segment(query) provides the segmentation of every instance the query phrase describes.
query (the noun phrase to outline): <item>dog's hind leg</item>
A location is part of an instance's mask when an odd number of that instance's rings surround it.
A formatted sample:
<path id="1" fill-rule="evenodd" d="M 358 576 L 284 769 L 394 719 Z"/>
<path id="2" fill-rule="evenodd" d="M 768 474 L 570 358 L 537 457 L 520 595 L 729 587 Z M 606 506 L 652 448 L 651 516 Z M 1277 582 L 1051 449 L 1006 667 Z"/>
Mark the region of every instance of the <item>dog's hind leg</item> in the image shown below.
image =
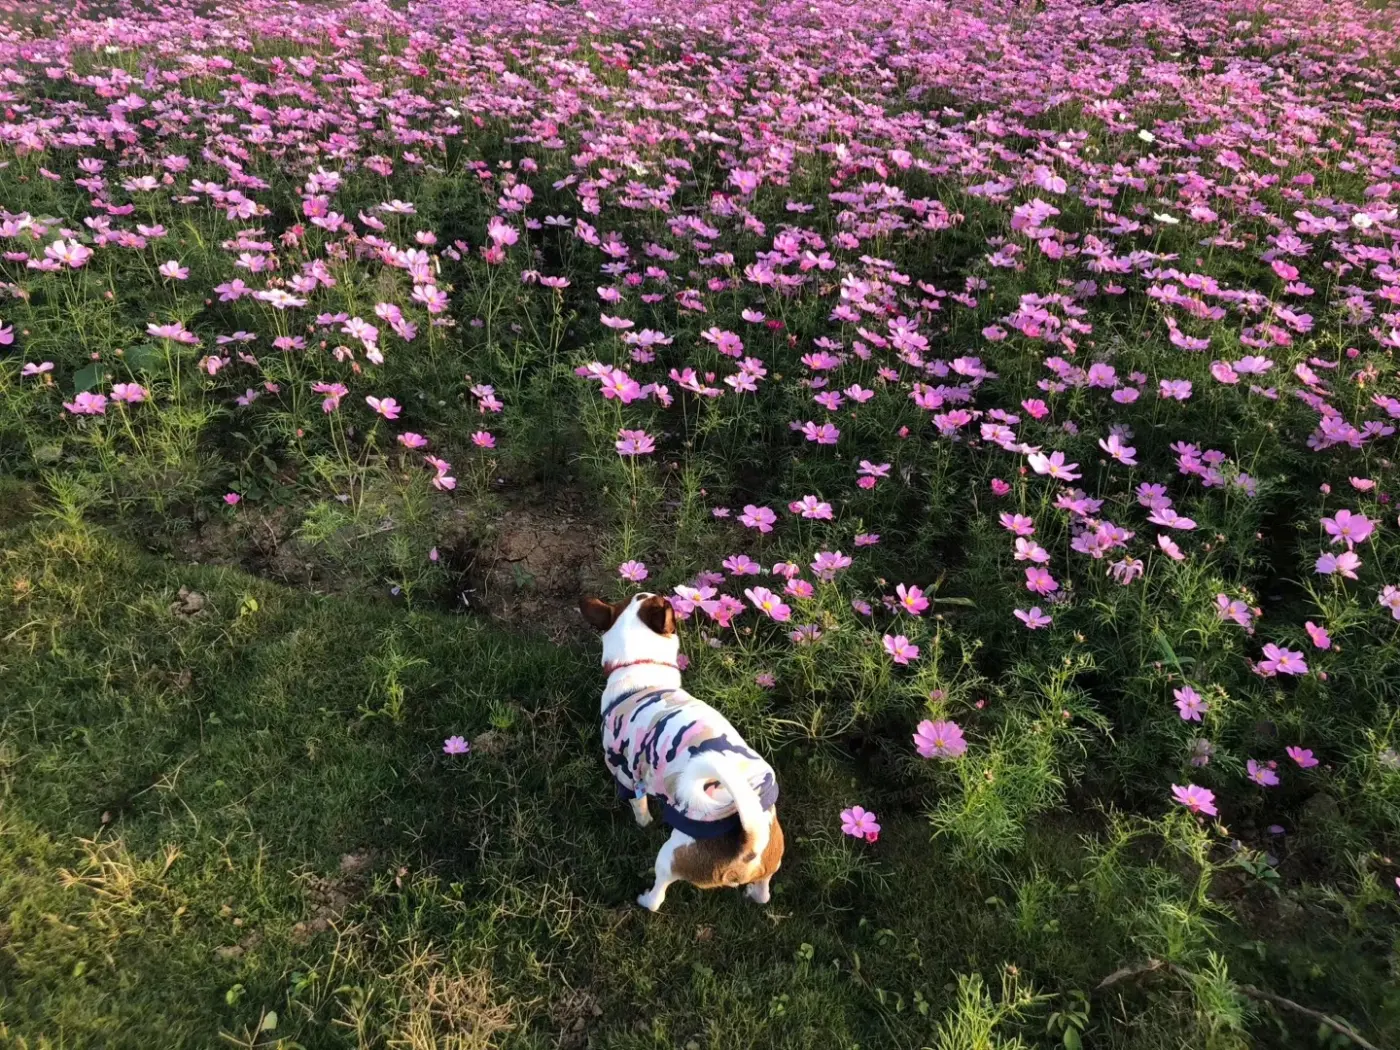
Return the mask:
<path id="1" fill-rule="evenodd" d="M 649 911 L 656 912 L 664 902 L 669 886 L 678 879 L 672 868 L 676 850 L 695 841 L 690 836 L 678 831 L 674 831 L 658 853 L 655 864 L 655 880 L 651 889 L 637 898 L 638 904 Z"/>
<path id="2" fill-rule="evenodd" d="M 637 825 L 644 828 L 651 824 L 653 819 L 649 809 L 649 799 L 644 795 L 639 798 L 634 798 L 630 800 L 631 809 Z"/>

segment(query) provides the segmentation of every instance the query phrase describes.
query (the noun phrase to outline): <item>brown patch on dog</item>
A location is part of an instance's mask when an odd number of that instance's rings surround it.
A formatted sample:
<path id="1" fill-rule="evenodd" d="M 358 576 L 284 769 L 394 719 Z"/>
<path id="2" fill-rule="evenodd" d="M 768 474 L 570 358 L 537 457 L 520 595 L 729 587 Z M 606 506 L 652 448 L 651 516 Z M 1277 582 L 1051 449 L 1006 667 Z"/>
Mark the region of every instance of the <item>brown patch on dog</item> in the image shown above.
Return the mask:
<path id="1" fill-rule="evenodd" d="M 661 595 L 653 595 L 640 602 L 638 609 L 638 618 L 656 633 L 665 636 L 673 636 L 677 630 L 677 623 L 674 609 L 669 600 Z"/>
<path id="2" fill-rule="evenodd" d="M 772 876 L 780 868 L 784 847 L 783 832 L 774 809 L 768 842 L 761 857 L 757 857 L 752 847 L 752 837 L 742 830 L 710 839 L 703 839 L 679 848 L 672 859 L 672 872 L 678 877 L 702 889 L 743 886 Z"/>
<path id="3" fill-rule="evenodd" d="M 598 631 L 605 632 L 610 629 L 617 617 L 627 606 L 628 602 L 614 603 L 609 603 L 599 598 L 593 597 L 584 597 L 579 600 L 579 608 L 585 620 Z"/>

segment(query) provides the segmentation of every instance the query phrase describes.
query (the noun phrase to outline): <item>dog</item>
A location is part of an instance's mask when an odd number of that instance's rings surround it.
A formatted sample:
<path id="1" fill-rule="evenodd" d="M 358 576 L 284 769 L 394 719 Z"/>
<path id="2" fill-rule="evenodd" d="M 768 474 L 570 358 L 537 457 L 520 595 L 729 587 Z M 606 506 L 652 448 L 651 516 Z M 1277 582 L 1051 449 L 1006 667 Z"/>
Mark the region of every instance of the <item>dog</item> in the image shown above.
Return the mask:
<path id="1" fill-rule="evenodd" d="M 672 883 L 685 880 L 699 888 L 742 887 L 757 904 L 769 903 L 771 880 L 781 864 L 785 839 L 775 811 L 779 788 L 771 766 L 747 746 L 735 729 L 720 713 L 681 688 L 676 614 L 669 601 L 661 595 L 642 593 L 617 604 L 590 597 L 580 600 L 580 610 L 587 623 L 603 633 L 602 665 L 606 679 L 601 705 L 604 760 L 621 797 L 629 799 L 637 825 L 647 827 L 652 821 L 648 797 L 659 797 L 671 835 L 656 857 L 654 886 L 636 900 L 651 912 L 659 910 Z"/>

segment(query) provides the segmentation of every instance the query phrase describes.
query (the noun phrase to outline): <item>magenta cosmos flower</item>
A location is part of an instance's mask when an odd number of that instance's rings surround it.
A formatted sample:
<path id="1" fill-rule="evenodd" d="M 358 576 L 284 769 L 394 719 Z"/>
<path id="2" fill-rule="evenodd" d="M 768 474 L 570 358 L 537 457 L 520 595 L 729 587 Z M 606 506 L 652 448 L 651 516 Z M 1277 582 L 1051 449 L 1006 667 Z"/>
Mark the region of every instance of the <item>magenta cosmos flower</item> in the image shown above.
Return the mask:
<path id="1" fill-rule="evenodd" d="M 1209 704 L 1191 686 L 1187 685 L 1173 691 L 1180 718 L 1183 720 L 1200 722 L 1204 713 L 1209 712 Z"/>
<path id="2" fill-rule="evenodd" d="M 1000 524 L 1018 537 L 1027 537 L 1033 535 L 1035 531 L 1035 525 L 1033 519 L 1025 515 L 1002 513 L 999 517 Z"/>
<path id="3" fill-rule="evenodd" d="M 930 602 L 918 586 L 911 586 L 907 587 L 902 583 L 896 586 L 896 592 L 900 606 L 906 611 L 915 616 L 919 616 L 929 608 Z"/>
<path id="4" fill-rule="evenodd" d="M 918 753 L 924 758 L 953 759 L 961 756 L 967 751 L 967 744 L 962 730 L 955 722 L 923 720 L 918 725 L 913 738 Z"/>
<path id="5" fill-rule="evenodd" d="M 1219 813 L 1216 807 L 1214 793 L 1208 789 L 1194 785 L 1187 785 L 1183 786 L 1173 784 L 1172 791 L 1175 801 L 1184 806 L 1193 813 L 1214 816 Z"/>
<path id="6" fill-rule="evenodd" d="M 902 635 L 893 636 L 886 634 L 882 639 L 885 650 L 889 653 L 895 663 L 905 665 L 918 658 L 920 651 L 919 647 L 911 642 L 908 638 Z"/>
<path id="7" fill-rule="evenodd" d="M 800 500 L 791 502 L 788 507 L 792 513 L 799 514 L 805 518 L 821 520 L 832 520 L 834 516 L 832 506 L 812 495 L 806 495 Z"/>
<path id="8" fill-rule="evenodd" d="M 1341 509 L 1331 518 L 1321 518 L 1321 524 L 1329 536 L 1331 545 L 1346 544 L 1349 549 L 1356 543 L 1363 542 L 1374 532 L 1374 523 L 1363 515 L 1354 513 L 1349 510 Z"/>
<path id="9" fill-rule="evenodd" d="M 1266 787 L 1279 785 L 1279 779 L 1270 764 L 1258 762 L 1250 758 L 1247 762 L 1247 774 L 1250 779 L 1261 786 Z"/>
<path id="10" fill-rule="evenodd" d="M 1066 458 L 1063 452 L 1056 451 L 1047 456 L 1041 453 L 1032 453 L 1027 458 L 1028 463 L 1037 474 L 1047 475 L 1057 480 L 1068 481 L 1076 480 L 1082 476 L 1077 471 L 1079 463 L 1066 463 Z"/>
<path id="11" fill-rule="evenodd" d="M 77 415 L 102 415 L 106 413 L 107 399 L 105 395 L 87 392 L 77 393 L 73 402 L 65 402 L 63 407 L 70 413 Z"/>
<path id="12" fill-rule="evenodd" d="M 1358 579 L 1356 571 L 1363 563 L 1353 550 L 1347 550 L 1337 555 L 1327 552 L 1319 556 L 1315 565 L 1315 573 L 1323 575 L 1341 574 L 1344 578 Z"/>
<path id="13" fill-rule="evenodd" d="M 871 843 L 877 841 L 881 826 L 877 821 L 875 813 L 857 805 L 841 811 L 842 830 L 844 834 L 857 838 L 862 838 Z"/>
<path id="14" fill-rule="evenodd" d="M 372 396 L 368 396 L 364 399 L 372 410 L 389 420 L 394 420 L 398 418 L 401 408 L 395 399 L 391 397 L 380 399 Z"/>
<path id="15" fill-rule="evenodd" d="M 632 582 L 640 582 L 648 578 L 648 569 L 644 563 L 634 560 L 630 560 L 619 565 L 618 572 L 622 579 Z"/>
<path id="16" fill-rule="evenodd" d="M 759 507 L 752 504 L 746 504 L 738 521 L 747 527 L 755 528 L 761 533 L 768 533 L 773 531 L 773 525 L 776 520 L 776 514 L 770 509 L 766 507 Z"/>
<path id="17" fill-rule="evenodd" d="M 1278 674 L 1301 675 L 1309 672 L 1303 653 L 1286 649 L 1270 642 L 1265 645 L 1263 651 L 1265 659 L 1260 661 L 1258 665 L 1260 672 L 1267 676 Z"/>
<path id="18" fill-rule="evenodd" d="M 444 739 L 443 750 L 446 755 L 461 755 L 470 752 L 470 744 L 465 738 L 459 735 L 455 735 Z"/>
<path id="19" fill-rule="evenodd" d="M 654 440 L 645 430 L 637 430 L 619 429 L 619 439 L 615 442 L 616 451 L 622 456 L 626 457 L 650 454 L 656 450 Z"/>
<path id="20" fill-rule="evenodd" d="M 762 567 L 746 555 L 742 554 L 731 555 L 721 563 L 726 571 L 735 576 L 758 574 L 762 571 Z"/>
<path id="21" fill-rule="evenodd" d="M 1027 628 L 1033 630 L 1044 628 L 1050 626 L 1052 622 L 1052 618 L 1044 613 L 1039 606 L 1033 606 L 1030 610 L 1014 609 L 1013 614 L 1024 623 Z"/>
<path id="22" fill-rule="evenodd" d="M 780 597 L 767 588 L 758 587 L 745 590 L 745 595 L 754 606 L 777 622 L 788 622 L 791 618 L 791 607 L 783 602 Z"/>
<path id="23" fill-rule="evenodd" d="M 1288 746 L 1285 750 L 1287 755 L 1301 768 L 1305 769 L 1317 766 L 1320 762 L 1314 756 L 1312 750 L 1294 746 Z"/>

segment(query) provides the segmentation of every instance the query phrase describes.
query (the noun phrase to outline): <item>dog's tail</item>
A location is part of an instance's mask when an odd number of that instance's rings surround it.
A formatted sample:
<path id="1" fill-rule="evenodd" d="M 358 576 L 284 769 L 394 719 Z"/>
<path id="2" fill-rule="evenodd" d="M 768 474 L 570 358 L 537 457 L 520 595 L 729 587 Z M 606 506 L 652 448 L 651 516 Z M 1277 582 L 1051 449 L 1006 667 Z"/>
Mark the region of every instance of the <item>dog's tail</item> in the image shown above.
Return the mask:
<path id="1" fill-rule="evenodd" d="M 763 807 L 760 799 L 748 780 L 730 759 L 717 757 L 712 763 L 715 776 L 734 801 L 741 824 L 745 832 L 746 853 L 753 855 L 742 858 L 747 862 L 753 863 L 763 856 L 770 837 L 771 816 Z"/>

